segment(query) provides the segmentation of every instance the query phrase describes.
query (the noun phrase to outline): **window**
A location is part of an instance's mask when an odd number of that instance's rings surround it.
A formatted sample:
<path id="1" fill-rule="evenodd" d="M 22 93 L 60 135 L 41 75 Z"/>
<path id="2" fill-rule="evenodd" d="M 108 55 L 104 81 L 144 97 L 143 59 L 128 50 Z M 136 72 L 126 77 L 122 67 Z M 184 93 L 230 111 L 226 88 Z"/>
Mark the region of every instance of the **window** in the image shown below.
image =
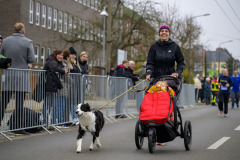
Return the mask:
<path id="1" fill-rule="evenodd" d="M 47 48 L 47 57 L 51 55 L 51 48 Z"/>
<path id="2" fill-rule="evenodd" d="M 52 21 L 52 8 L 50 6 L 48 9 L 48 29 L 51 29 Z"/>
<path id="3" fill-rule="evenodd" d="M 46 27 L 46 5 L 43 5 L 42 8 L 42 27 Z"/>
<path id="4" fill-rule="evenodd" d="M 44 63 L 45 59 L 45 47 L 41 47 L 41 63 Z"/>
<path id="5" fill-rule="evenodd" d="M 78 38 L 81 38 L 81 19 L 78 19 Z"/>
<path id="6" fill-rule="evenodd" d="M 90 36 L 90 40 L 93 40 L 93 24 L 91 22 L 89 26 Z"/>
<path id="7" fill-rule="evenodd" d="M 89 8 L 91 4 L 91 0 L 87 0 L 87 5 Z"/>
<path id="8" fill-rule="evenodd" d="M 89 40 L 89 23 L 90 22 L 86 21 L 86 40 Z"/>
<path id="9" fill-rule="evenodd" d="M 39 46 L 37 45 L 35 45 L 35 62 L 39 63 L 37 62 L 40 62 L 38 60 L 39 50 Z"/>
<path id="10" fill-rule="evenodd" d="M 36 3 L 36 25 L 38 25 L 39 27 L 40 23 L 40 3 Z"/>
<path id="11" fill-rule="evenodd" d="M 67 34 L 67 22 L 68 16 L 65 12 L 64 17 L 64 33 Z"/>
<path id="12" fill-rule="evenodd" d="M 53 17 L 53 27 L 56 32 L 57 28 L 57 10 L 55 8 L 54 10 L 53 14 L 54 12 Z"/>
<path id="13" fill-rule="evenodd" d="M 63 14 L 61 10 L 59 13 L 59 32 L 62 32 L 62 18 Z"/>
<path id="14" fill-rule="evenodd" d="M 77 18 L 75 17 L 74 16 L 73 27 L 74 32 L 73 33 L 75 37 L 77 34 Z"/>
<path id="15" fill-rule="evenodd" d="M 82 0 L 79 0 L 79 3 L 82 3 Z"/>
<path id="16" fill-rule="evenodd" d="M 98 0 L 95 0 L 95 9 L 97 12 L 98 8 Z"/>
<path id="17" fill-rule="evenodd" d="M 83 5 L 86 5 L 86 0 L 83 0 Z"/>
<path id="18" fill-rule="evenodd" d="M 82 39 L 85 39 L 85 22 L 86 21 L 82 20 Z"/>
<path id="19" fill-rule="evenodd" d="M 33 24 L 33 14 L 34 6 L 34 2 L 31 0 L 30 3 L 29 16 L 29 23 Z"/>
<path id="20" fill-rule="evenodd" d="M 72 35 L 72 17 L 73 16 L 69 15 L 69 35 Z"/>
<path id="21" fill-rule="evenodd" d="M 94 5 L 95 0 L 91 0 L 91 8 L 94 9 L 95 5 L 95 3 Z"/>

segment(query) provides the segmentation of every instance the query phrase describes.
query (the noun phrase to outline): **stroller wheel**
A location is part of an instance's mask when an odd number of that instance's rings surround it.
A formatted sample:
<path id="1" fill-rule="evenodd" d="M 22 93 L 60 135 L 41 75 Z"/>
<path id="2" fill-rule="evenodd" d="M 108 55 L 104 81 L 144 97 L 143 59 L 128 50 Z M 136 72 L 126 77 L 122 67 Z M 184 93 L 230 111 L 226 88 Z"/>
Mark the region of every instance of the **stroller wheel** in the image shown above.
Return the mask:
<path id="1" fill-rule="evenodd" d="M 139 119 L 136 123 L 135 130 L 135 143 L 137 148 L 140 149 L 141 149 L 144 141 L 144 135 L 143 134 L 144 130 L 143 125 L 140 121 Z"/>
<path id="2" fill-rule="evenodd" d="M 155 128 L 150 128 L 148 132 L 148 144 L 149 152 L 152 153 L 155 151 L 156 145 L 156 132 Z"/>
<path id="3" fill-rule="evenodd" d="M 192 139 L 192 131 L 191 122 L 187 120 L 186 122 L 185 120 L 184 131 L 184 142 L 185 148 L 187 151 L 191 149 Z"/>

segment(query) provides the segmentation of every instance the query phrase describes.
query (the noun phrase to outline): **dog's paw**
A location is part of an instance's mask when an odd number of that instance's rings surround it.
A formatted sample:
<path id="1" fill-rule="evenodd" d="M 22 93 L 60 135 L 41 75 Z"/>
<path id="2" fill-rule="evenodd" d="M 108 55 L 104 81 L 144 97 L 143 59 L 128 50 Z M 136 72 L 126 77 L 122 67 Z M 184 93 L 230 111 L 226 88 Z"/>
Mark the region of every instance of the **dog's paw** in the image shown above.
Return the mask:
<path id="1" fill-rule="evenodd" d="M 81 150 L 76 150 L 77 153 L 81 153 Z"/>
<path id="2" fill-rule="evenodd" d="M 99 148 L 101 148 L 101 144 L 97 144 L 95 145 Z"/>
<path id="3" fill-rule="evenodd" d="M 89 150 L 92 151 L 94 149 L 90 147 Z"/>

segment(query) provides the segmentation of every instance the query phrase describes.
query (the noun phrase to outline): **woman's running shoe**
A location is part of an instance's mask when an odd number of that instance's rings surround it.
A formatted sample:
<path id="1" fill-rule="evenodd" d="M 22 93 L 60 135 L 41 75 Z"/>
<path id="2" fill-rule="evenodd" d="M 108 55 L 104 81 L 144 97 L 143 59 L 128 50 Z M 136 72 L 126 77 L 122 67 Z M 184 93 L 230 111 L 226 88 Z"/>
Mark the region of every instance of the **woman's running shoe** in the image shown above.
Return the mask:
<path id="1" fill-rule="evenodd" d="M 157 143 L 157 145 L 161 145 L 162 146 L 166 144 L 164 143 Z"/>
<path id="2" fill-rule="evenodd" d="M 223 111 L 220 111 L 218 114 L 218 115 L 222 115 Z"/>

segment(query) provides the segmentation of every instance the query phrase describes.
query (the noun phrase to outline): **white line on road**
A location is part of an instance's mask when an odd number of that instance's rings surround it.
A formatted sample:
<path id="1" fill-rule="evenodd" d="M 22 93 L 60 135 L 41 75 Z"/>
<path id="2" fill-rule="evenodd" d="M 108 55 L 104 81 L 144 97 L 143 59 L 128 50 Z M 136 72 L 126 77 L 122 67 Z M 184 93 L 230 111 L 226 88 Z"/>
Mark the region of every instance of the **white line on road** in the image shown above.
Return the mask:
<path id="1" fill-rule="evenodd" d="M 240 130 L 240 125 L 235 129 L 236 130 Z"/>
<path id="2" fill-rule="evenodd" d="M 224 137 L 222 138 L 206 149 L 216 149 L 225 142 L 229 139 L 231 138 L 229 137 Z"/>

